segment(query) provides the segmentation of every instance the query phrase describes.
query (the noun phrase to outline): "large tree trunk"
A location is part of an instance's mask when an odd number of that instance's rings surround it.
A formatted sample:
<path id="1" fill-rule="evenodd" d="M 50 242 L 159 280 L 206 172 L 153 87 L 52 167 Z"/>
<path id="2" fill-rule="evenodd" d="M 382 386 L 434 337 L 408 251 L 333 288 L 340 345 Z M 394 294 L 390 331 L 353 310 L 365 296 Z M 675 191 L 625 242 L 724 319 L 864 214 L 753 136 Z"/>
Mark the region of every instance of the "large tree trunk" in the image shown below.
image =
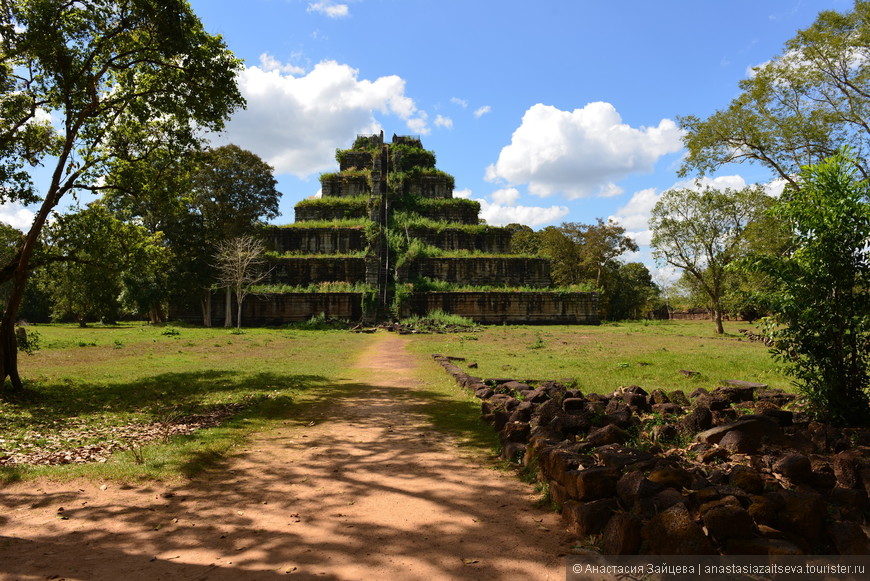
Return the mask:
<path id="1" fill-rule="evenodd" d="M 225 304 L 225 318 L 224 327 L 228 328 L 232 326 L 232 298 L 231 291 L 230 287 L 226 287 Z"/>
<path id="2" fill-rule="evenodd" d="M 714 311 L 714 315 L 716 327 L 716 334 L 724 334 L 724 329 L 722 321 L 722 313 L 721 308 L 715 306 Z"/>
<path id="3" fill-rule="evenodd" d="M 12 280 L 13 284 L 0 326 L 0 377 L 0 385 L 8 378 L 12 386 L 13 391 L 19 391 L 24 388 L 18 372 L 17 345 L 15 333 L 15 325 L 19 309 L 22 301 L 27 275 L 27 270 L 21 268 L 19 263 L 19 267 L 15 272 Z"/>
<path id="4" fill-rule="evenodd" d="M 237 319 L 236 317 L 237 325 L 237 329 L 241 330 L 240 329 L 242 317 L 242 313 L 243 295 L 239 294 L 237 296 Z"/>
<path id="5" fill-rule="evenodd" d="M 210 289 L 203 289 L 203 293 L 200 301 L 203 320 L 203 325 L 206 327 L 212 327 L 212 316 L 211 312 L 212 302 L 212 295 Z"/>

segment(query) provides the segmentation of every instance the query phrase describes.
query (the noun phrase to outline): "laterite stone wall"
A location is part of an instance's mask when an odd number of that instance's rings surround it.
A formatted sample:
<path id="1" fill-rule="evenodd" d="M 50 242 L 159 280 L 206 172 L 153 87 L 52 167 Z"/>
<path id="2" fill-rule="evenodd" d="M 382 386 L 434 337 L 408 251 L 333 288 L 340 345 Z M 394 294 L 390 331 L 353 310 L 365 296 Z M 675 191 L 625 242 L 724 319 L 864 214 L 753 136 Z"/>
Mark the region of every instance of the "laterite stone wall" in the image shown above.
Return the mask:
<path id="1" fill-rule="evenodd" d="M 422 316 L 436 309 L 466 317 L 483 324 L 599 324 L 597 293 L 521 292 L 430 292 L 414 294 L 406 304 L 403 316 L 417 315 Z"/>

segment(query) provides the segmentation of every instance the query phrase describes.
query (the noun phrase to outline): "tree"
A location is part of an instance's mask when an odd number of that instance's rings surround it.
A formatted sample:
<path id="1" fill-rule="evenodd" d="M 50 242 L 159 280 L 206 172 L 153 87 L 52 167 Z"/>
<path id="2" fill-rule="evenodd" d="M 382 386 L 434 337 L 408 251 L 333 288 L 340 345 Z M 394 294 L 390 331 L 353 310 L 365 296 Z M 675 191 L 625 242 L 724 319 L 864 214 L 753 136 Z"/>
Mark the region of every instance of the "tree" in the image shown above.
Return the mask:
<path id="1" fill-rule="evenodd" d="M 614 279 L 611 284 L 608 295 L 608 318 L 612 320 L 635 319 L 643 317 L 646 310 L 652 306 L 652 301 L 658 297 L 659 291 L 652 279 L 650 272 L 644 264 L 637 262 L 632 262 L 618 265 L 613 274 Z"/>
<path id="2" fill-rule="evenodd" d="M 796 177 L 804 165 L 820 162 L 845 145 L 851 146 L 856 156 L 856 170 L 866 178 L 870 175 L 867 159 L 870 130 L 870 0 L 856 0 L 852 11 L 844 14 L 828 11 L 820 13 L 815 23 L 787 42 L 784 53 L 754 70 L 754 75 L 740 82 L 741 93 L 725 108 L 704 119 L 693 116 L 677 118 L 685 133 L 684 140 L 688 153 L 681 171 L 684 175 L 694 170 L 702 175 L 711 173 L 727 163 L 747 161 L 760 162 L 795 188 L 801 187 Z"/>
<path id="3" fill-rule="evenodd" d="M 730 274 L 727 267 L 741 255 L 740 251 L 747 225 L 757 219 L 772 201 L 759 187 L 749 187 L 738 191 L 728 189 L 720 191 L 709 188 L 701 192 L 688 189 L 670 190 L 664 193 L 653 209 L 650 224 L 653 233 L 652 242 L 655 257 L 681 269 L 694 280 L 709 300 L 714 316 L 717 334 L 725 333 L 722 323 L 722 299 L 726 290 L 726 282 Z"/>
<path id="4" fill-rule="evenodd" d="M 787 190 L 772 212 L 791 227 L 792 237 L 791 251 L 785 256 L 752 256 L 744 261 L 744 268 L 752 272 L 760 272 L 774 279 L 774 290 L 766 294 L 766 302 L 773 312 L 767 334 L 774 340 L 772 352 L 787 368 L 800 392 L 807 397 L 815 413 L 832 422 L 843 424 L 870 424 L 870 269 L 870 183 L 862 178 L 857 162 L 847 149 L 820 164 L 805 167 L 798 178 L 800 187 Z"/>
<path id="5" fill-rule="evenodd" d="M 606 222 L 601 218 L 597 218 L 597 223 L 593 225 L 569 223 L 563 224 L 563 228 L 576 232 L 577 237 L 581 240 L 581 265 L 588 274 L 594 273 L 595 286 L 600 287 L 602 283 L 602 275 L 607 265 L 626 252 L 636 252 L 639 248 L 635 241 L 625 235 L 625 228 L 610 220 Z"/>
<path id="6" fill-rule="evenodd" d="M 278 205 L 281 194 L 276 190 L 276 181 L 273 176 L 273 168 L 256 155 L 235 145 L 228 145 L 202 152 L 194 156 L 195 168 L 192 174 L 190 204 L 192 209 L 201 216 L 206 243 L 216 244 L 251 234 L 261 220 L 278 217 Z M 231 288 L 226 286 L 226 313 L 225 326 L 229 328 L 232 324 L 231 307 Z M 210 289 L 206 299 L 210 304 Z"/>
<path id="7" fill-rule="evenodd" d="M 9 378 L 14 388 L 21 388 L 14 337 L 14 325 L 26 284 L 31 257 L 50 212 L 70 190 L 97 188 L 109 162 L 129 143 L 158 145 L 167 136 L 179 144 L 197 144 L 201 128 L 219 131 L 232 111 L 244 103 L 235 80 L 242 63 L 229 52 L 220 38 L 207 34 L 185 0 L 71 0 L 65 3 L 46 0 L 6 0 L 0 4 L 0 78 L 4 91 L 0 98 L 0 111 L 4 113 L 0 129 L 0 166 L 13 169 L 2 174 L 4 200 L 40 202 L 32 224 L 14 257 L 0 268 L 0 283 L 12 281 L 12 289 L 0 325 L 0 379 Z M 44 161 L 53 165 L 51 181 L 37 201 L 30 183 L 21 176 L 16 155 L 23 151 L 28 163 Z M 50 115 L 54 125 L 38 121 Z"/>
<path id="8" fill-rule="evenodd" d="M 252 286 L 266 279 L 269 273 L 263 269 L 266 263 L 264 246 L 261 242 L 252 236 L 239 236 L 219 243 L 217 247 L 216 259 L 217 277 L 220 284 L 233 291 L 236 297 L 237 305 L 237 330 L 241 327 L 243 301 Z"/>
<path id="9" fill-rule="evenodd" d="M 163 277 L 170 251 L 161 243 L 161 236 L 150 234 L 143 226 L 117 220 L 102 203 L 96 202 L 84 209 L 55 216 L 44 232 L 46 264 L 36 276 L 39 285 L 49 296 L 54 320 L 72 318 L 83 326 L 93 319 L 111 323 L 117 321 L 123 307 L 128 307 L 130 312 L 147 314 L 154 319 L 163 299 L 159 297 L 161 286 L 158 281 Z"/>
<path id="10" fill-rule="evenodd" d="M 204 325 L 210 325 L 211 288 L 214 278 L 212 259 L 215 246 L 224 240 L 253 233 L 261 222 L 276 217 L 281 194 L 277 190 L 272 168 L 257 155 L 232 144 L 203 151 L 177 151 L 163 148 L 144 161 L 131 149 L 123 159 L 116 160 L 108 177 L 105 196 L 110 207 L 125 219 L 139 219 L 153 232 L 162 232 L 174 256 L 171 280 L 173 298 L 184 300 L 193 292 L 201 295 Z"/>

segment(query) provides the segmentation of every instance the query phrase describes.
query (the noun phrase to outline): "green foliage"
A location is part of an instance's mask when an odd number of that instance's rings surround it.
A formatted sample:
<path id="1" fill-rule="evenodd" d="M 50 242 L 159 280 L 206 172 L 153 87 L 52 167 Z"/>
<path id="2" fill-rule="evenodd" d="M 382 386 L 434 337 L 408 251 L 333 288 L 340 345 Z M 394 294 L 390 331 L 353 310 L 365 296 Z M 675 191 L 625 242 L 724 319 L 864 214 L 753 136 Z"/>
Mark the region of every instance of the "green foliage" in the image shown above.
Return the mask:
<path id="1" fill-rule="evenodd" d="M 195 212 L 201 215 L 208 239 L 215 243 L 250 234 L 261 221 L 279 216 L 278 206 L 281 193 L 276 190 L 277 182 L 273 175 L 273 168 L 252 152 L 231 144 L 197 153 L 194 157 L 195 168 L 192 175 L 191 184 L 190 202 Z"/>
<path id="2" fill-rule="evenodd" d="M 307 208 L 328 209 L 342 211 L 356 214 L 368 210 L 369 196 L 351 196 L 347 197 L 331 196 L 332 197 L 310 198 L 304 199 L 298 202 L 295 207 L 300 208 Z"/>
<path id="3" fill-rule="evenodd" d="M 856 0 L 852 11 L 845 13 L 826 11 L 820 13 L 815 23 L 787 42 L 783 53 L 754 70 L 751 77 L 740 82 L 741 93 L 725 108 L 704 119 L 688 116 L 677 119 L 685 132 L 684 142 L 689 152 L 682 169 L 683 175 L 693 171 L 708 175 L 727 163 L 747 161 L 760 163 L 794 187 L 800 187 L 796 178 L 802 166 L 818 162 L 831 155 L 841 146 L 848 145 L 855 150 L 858 170 L 865 178 L 869 175 L 867 143 L 870 136 L 870 100 L 867 95 L 870 82 L 870 1 Z"/>
<path id="4" fill-rule="evenodd" d="M 341 219 L 309 221 L 289 223 L 279 226 L 281 228 L 296 228 L 300 229 L 317 228 L 366 228 L 366 231 L 373 223 L 367 218 L 341 218 Z"/>
<path id="5" fill-rule="evenodd" d="M 773 314 L 767 332 L 774 340 L 773 355 L 785 364 L 797 387 L 808 399 L 815 414 L 840 424 L 866 424 L 870 423 L 870 279 L 870 249 L 867 244 L 870 234 L 870 186 L 866 180 L 859 179 L 859 168 L 849 152 L 841 152 L 822 163 L 804 168 L 799 176 L 800 188 L 788 190 L 771 212 L 792 227 L 792 251 L 786 256 L 756 256 L 745 261 L 744 267 L 753 272 L 762 272 L 774 280 L 774 290 L 766 295 L 766 301 Z"/>
<path id="6" fill-rule="evenodd" d="M 41 336 L 39 332 L 35 330 L 22 327 L 18 327 L 16 330 L 16 343 L 18 350 L 27 354 L 32 355 L 41 349 Z"/>
<path id="7" fill-rule="evenodd" d="M 418 147 L 401 143 L 390 145 L 390 151 L 392 167 L 396 172 L 409 172 L 414 170 L 414 168 L 430 169 L 434 169 L 436 164 L 436 157 L 434 152 Z"/>
<path id="8" fill-rule="evenodd" d="M 717 332 L 722 333 L 722 300 L 725 295 L 727 282 L 731 274 L 727 267 L 745 253 L 745 232 L 749 224 L 762 217 L 764 212 L 774 201 L 758 187 L 748 187 L 737 191 L 729 189 L 722 191 L 709 188 L 700 192 L 688 189 L 670 190 L 664 193 L 653 209 L 650 225 L 653 232 L 652 243 L 655 257 L 684 271 L 694 281 L 707 297 L 714 314 Z"/>
<path id="9" fill-rule="evenodd" d="M 318 177 L 321 184 L 332 180 L 341 179 L 355 180 L 356 179 L 365 179 L 370 187 L 371 185 L 371 169 L 367 168 L 362 169 L 350 169 L 338 172 L 324 172 Z"/>
<path id="10" fill-rule="evenodd" d="M 147 313 L 150 308 L 160 309 L 166 294 L 167 270 L 170 254 L 162 242 L 162 236 L 149 234 L 144 227 L 118 220 L 102 204 L 94 203 L 84 210 L 56 216 L 45 232 L 45 266 L 34 278 L 50 298 L 53 318 L 59 320 L 71 318 L 81 325 L 93 320 L 116 321 L 125 307 L 132 313 Z"/>
<path id="11" fill-rule="evenodd" d="M 388 174 L 387 181 L 390 191 L 401 197 L 408 198 L 412 184 L 424 177 L 439 177 L 447 179 L 447 189 L 452 191 L 455 185 L 455 180 L 453 176 L 443 171 L 430 167 L 425 167 L 415 166 L 403 171 L 395 171 Z"/>
<path id="12" fill-rule="evenodd" d="M 156 3 L 152 0 L 85 0 L 70 2 L 10 0 L 0 5 L 0 86 L 0 194 L 4 200 L 39 204 L 25 242 L 15 257 L 0 269 L 0 283 L 14 281 L 0 330 L 0 380 L 9 377 L 16 388 L 22 388 L 14 352 L 9 352 L 12 330 L 8 322 L 16 320 L 36 242 L 53 208 L 71 191 L 104 188 L 106 174 L 114 160 L 148 160 L 153 153 L 171 147 L 177 150 L 196 149 L 207 131 L 220 131 L 233 111 L 244 103 L 235 79 L 242 66 L 218 37 L 207 34 L 187 3 L 179 0 Z M 54 179 L 39 196 L 20 174 L 24 164 L 34 165 L 44 162 Z M 50 117 L 53 123 L 38 120 Z"/>
<path id="13" fill-rule="evenodd" d="M 365 283 L 353 283 L 337 281 L 329 281 L 296 286 L 283 284 L 259 285 L 253 285 L 249 291 L 253 294 L 288 293 L 314 293 L 337 292 L 349 292 L 362 293 L 371 291 L 371 287 Z"/>
<path id="14" fill-rule="evenodd" d="M 475 327 L 476 325 L 473 321 L 465 317 L 458 315 L 446 313 L 439 308 L 428 313 L 425 317 L 413 316 L 402 319 L 400 324 L 411 327 L 433 329 L 445 329 L 451 327 L 460 327 L 464 328 Z"/>

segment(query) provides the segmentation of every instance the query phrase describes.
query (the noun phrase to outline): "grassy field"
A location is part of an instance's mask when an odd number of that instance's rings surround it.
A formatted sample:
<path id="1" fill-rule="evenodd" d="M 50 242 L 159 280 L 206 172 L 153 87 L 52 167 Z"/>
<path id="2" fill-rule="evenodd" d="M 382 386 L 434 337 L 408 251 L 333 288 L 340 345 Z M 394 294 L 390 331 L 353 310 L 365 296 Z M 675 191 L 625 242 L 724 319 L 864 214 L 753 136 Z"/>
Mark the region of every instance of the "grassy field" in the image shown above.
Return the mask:
<path id="1" fill-rule="evenodd" d="M 763 344 L 746 341 L 739 332 L 738 328 L 753 328 L 746 323 L 726 322 L 726 335 L 716 336 L 711 321 L 639 321 L 606 324 L 599 326 L 520 326 L 486 327 L 484 332 L 417 336 L 412 348 L 421 355 L 435 353 L 463 357 L 479 366 L 468 373 L 485 378 L 509 378 L 521 380 L 569 380 L 585 392 L 607 393 L 625 385 L 639 385 L 648 391 L 657 388 L 667 391 L 678 389 L 691 391 L 698 387 L 713 388 L 726 378 L 764 383 L 790 391 L 790 383 Z M 698 372 L 689 377 L 680 370 Z"/>
<path id="2" fill-rule="evenodd" d="M 56 478 L 170 479 L 192 475 L 222 459 L 252 433 L 286 422 L 307 421 L 316 408 L 365 386 L 365 377 L 351 368 L 353 360 L 372 339 L 367 335 L 338 330 L 246 329 L 241 335 L 222 328 L 134 325 L 83 327 L 43 324 L 30 328 L 40 334 L 41 349 L 31 356 L 20 355 L 20 368 L 29 390 L 26 398 L 0 402 L 0 455 L 61 451 L 90 446 L 124 448 L 105 462 L 48 467 L 0 466 L 0 481 L 44 475 Z M 725 337 L 716 337 L 710 321 L 690 322 L 621 323 L 598 326 L 512 327 L 491 326 L 477 332 L 408 336 L 410 348 L 422 360 L 419 375 L 425 387 L 417 393 L 428 402 L 420 408 L 432 424 L 472 448 L 488 449 L 498 444 L 490 428 L 479 420 L 479 403 L 459 388 L 430 358 L 431 352 L 464 357 L 480 366 L 469 372 L 483 377 L 571 380 L 584 392 L 609 392 L 622 385 L 692 391 L 695 387 L 715 387 L 722 379 L 744 379 L 786 388 L 790 387 L 763 345 L 742 340 L 736 330 L 746 324 L 728 323 Z M 174 437 L 168 426 L 190 417 L 217 418 L 221 425 Z M 136 434 L 144 425 L 151 438 Z M 697 371 L 691 379 L 680 370 Z"/>
<path id="3" fill-rule="evenodd" d="M 279 329 L 247 329 L 240 335 L 228 330 L 137 325 L 79 327 L 42 325 L 30 328 L 40 334 L 41 349 L 31 356 L 20 354 L 20 369 L 30 393 L 21 401 L 0 401 L 0 451 L 26 453 L 33 449 L 58 450 L 104 442 L 134 426 L 150 425 L 154 431 L 186 416 L 208 416 L 242 409 L 220 428 L 204 430 L 192 436 L 174 437 L 172 446 L 152 446 L 143 451 L 135 441 L 119 443 L 133 450 L 104 465 L 73 465 L 51 468 L 24 468 L 17 466 L 0 468 L 0 478 L 13 479 L 29 474 L 49 473 L 57 477 L 97 474 L 120 478 L 160 478 L 193 474 L 217 459 L 252 432 L 287 417 L 291 408 L 316 398 L 322 390 L 343 379 L 351 358 L 358 352 L 366 337 L 344 331 L 310 331 Z"/>

